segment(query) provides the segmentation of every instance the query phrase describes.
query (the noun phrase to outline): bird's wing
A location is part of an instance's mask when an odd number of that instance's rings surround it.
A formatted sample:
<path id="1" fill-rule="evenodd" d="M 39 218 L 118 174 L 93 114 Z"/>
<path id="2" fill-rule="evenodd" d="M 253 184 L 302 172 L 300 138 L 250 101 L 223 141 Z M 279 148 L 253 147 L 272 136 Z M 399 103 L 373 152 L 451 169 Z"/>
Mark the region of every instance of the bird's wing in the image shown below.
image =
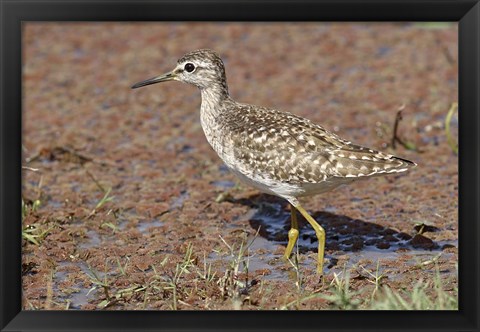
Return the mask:
<path id="1" fill-rule="evenodd" d="M 307 119 L 289 113 L 247 105 L 243 105 L 234 113 L 230 113 L 228 118 L 222 121 L 228 128 L 234 152 L 238 160 L 243 160 L 252 165 L 259 173 L 268 174 L 275 179 L 293 183 L 317 183 L 334 177 L 349 178 L 356 178 L 404 171 L 415 164 L 409 161 L 384 153 L 357 145 L 341 138 Z"/>

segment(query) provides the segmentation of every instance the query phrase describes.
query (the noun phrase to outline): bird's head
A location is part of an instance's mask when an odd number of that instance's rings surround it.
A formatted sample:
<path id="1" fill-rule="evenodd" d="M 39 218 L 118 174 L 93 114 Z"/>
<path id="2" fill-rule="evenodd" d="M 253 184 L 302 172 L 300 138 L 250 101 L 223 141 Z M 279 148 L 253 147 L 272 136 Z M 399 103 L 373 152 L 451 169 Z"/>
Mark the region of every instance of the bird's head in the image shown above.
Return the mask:
<path id="1" fill-rule="evenodd" d="M 222 60 L 214 51 L 207 49 L 202 49 L 187 53 L 177 61 L 177 65 L 171 72 L 139 82 L 133 85 L 132 89 L 156 83 L 174 80 L 195 85 L 202 90 L 209 89 L 220 89 L 228 94 L 228 89 L 226 83 L 226 78 L 224 65 Z"/>

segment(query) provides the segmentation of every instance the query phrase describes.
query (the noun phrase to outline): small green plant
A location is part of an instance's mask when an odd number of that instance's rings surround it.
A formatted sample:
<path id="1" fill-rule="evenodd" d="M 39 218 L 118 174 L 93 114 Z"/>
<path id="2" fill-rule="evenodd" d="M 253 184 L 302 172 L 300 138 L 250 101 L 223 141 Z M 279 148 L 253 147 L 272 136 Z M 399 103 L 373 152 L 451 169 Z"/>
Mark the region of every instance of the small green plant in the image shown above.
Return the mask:
<path id="1" fill-rule="evenodd" d="M 184 258 L 181 262 L 177 264 L 173 276 L 167 278 L 164 284 L 163 290 L 168 290 L 172 292 L 173 300 L 172 309 L 177 311 L 178 305 L 178 291 L 180 283 L 181 278 L 186 274 L 190 274 L 191 273 L 190 269 L 194 266 L 193 251 L 193 246 L 190 244 L 188 244 Z"/>
<path id="2" fill-rule="evenodd" d="M 114 196 L 109 196 L 111 191 L 111 188 L 107 189 L 107 190 L 102 198 L 97 204 L 95 208 L 95 210 L 97 210 L 99 209 L 106 203 L 113 200 L 114 198 Z"/>
<path id="3" fill-rule="evenodd" d="M 367 281 L 373 284 L 374 284 L 375 287 L 372 293 L 371 298 L 373 300 L 375 295 L 380 288 L 382 280 L 386 277 L 384 274 L 380 273 L 380 267 L 379 260 L 377 260 L 377 264 L 376 268 L 375 273 L 373 273 L 366 269 L 362 266 L 360 266 L 364 272 L 366 272 L 369 277 Z"/>
<path id="4" fill-rule="evenodd" d="M 99 226 L 102 228 L 109 228 L 111 229 L 113 234 L 118 230 L 118 226 L 111 222 L 104 222 Z"/>
<path id="5" fill-rule="evenodd" d="M 135 283 L 128 287 L 119 289 L 115 288 L 116 278 L 109 278 L 109 276 L 113 276 L 118 273 L 115 271 L 108 271 L 108 264 L 106 259 L 104 272 L 101 273 L 94 270 L 91 266 L 87 264 L 88 273 L 86 273 L 93 285 L 87 293 L 87 297 L 94 290 L 103 290 L 104 299 L 101 302 L 97 304 L 97 308 L 102 309 L 115 304 L 121 301 L 125 301 L 130 297 L 140 292 L 145 291 L 145 287 Z M 119 274 L 125 277 L 126 273 L 125 271 L 129 261 L 128 257 L 123 265 L 118 257 L 116 260 Z"/>
<path id="6" fill-rule="evenodd" d="M 298 295 L 301 291 L 302 285 L 302 279 L 301 272 L 299 266 L 299 261 L 298 242 L 296 245 L 296 249 L 295 253 L 292 258 L 288 258 L 288 261 L 292 267 L 295 274 L 295 284 L 297 289 L 297 293 Z"/>
<path id="7" fill-rule="evenodd" d="M 31 225 L 24 225 L 22 231 L 22 238 L 35 245 L 39 245 L 42 240 L 47 236 L 51 228 L 47 228 L 45 225 L 33 224 Z M 41 205 L 41 201 L 38 199 L 30 203 L 26 203 L 23 198 L 21 202 L 22 219 L 22 223 L 28 215 L 36 212 Z"/>
<path id="8" fill-rule="evenodd" d="M 228 243 L 220 236 L 221 241 L 223 242 L 228 249 L 228 254 L 231 258 L 223 276 L 218 279 L 217 283 L 224 299 L 231 298 L 234 309 L 239 310 L 242 304 L 241 295 L 247 295 L 251 287 L 255 285 L 258 281 L 249 281 L 248 276 L 250 256 L 248 254 L 248 250 L 251 246 L 257 237 L 260 229 L 258 229 L 252 240 L 248 244 L 246 237 L 243 238 L 238 249 Z M 245 273 L 245 279 L 241 281 L 238 277 L 240 272 Z"/>
<path id="9" fill-rule="evenodd" d="M 427 263 L 435 263 L 435 275 L 433 280 L 425 280 L 421 279 L 414 285 L 413 289 L 399 291 L 395 291 L 388 287 L 383 287 L 370 305 L 368 309 L 381 310 L 458 310 L 458 289 L 456 286 L 450 295 L 444 288 L 437 262 L 438 256 Z"/>
<path id="10" fill-rule="evenodd" d="M 103 309 L 111 303 L 112 299 L 110 295 L 110 285 L 108 279 L 107 266 L 107 262 L 105 262 L 105 270 L 102 277 L 100 277 L 98 272 L 97 272 L 88 265 L 88 269 L 89 273 L 87 274 L 91 281 L 93 285 L 87 293 L 87 297 L 93 290 L 102 289 L 106 298 L 96 306 Z"/>
<path id="11" fill-rule="evenodd" d="M 21 204 L 22 212 L 22 222 L 26 216 L 32 213 L 36 212 L 41 205 L 41 201 L 38 199 L 29 204 L 25 202 L 26 201 L 22 198 Z"/>
<path id="12" fill-rule="evenodd" d="M 161 274 L 158 268 L 165 269 L 169 259 L 167 255 L 157 267 L 151 265 L 154 274 L 141 284 L 135 283 L 125 286 L 125 288 L 119 288 L 117 282 L 120 277 L 128 277 L 127 269 L 130 259 L 127 257 L 124 263 L 117 257 L 114 262 L 113 269 L 108 268 L 107 260 L 105 260 L 105 270 L 101 273 L 95 270 L 87 264 L 87 273 L 92 285 L 87 295 L 96 290 L 100 290 L 103 295 L 101 302 L 97 304 L 98 309 L 103 309 L 121 302 L 127 302 L 134 296 L 138 298 L 143 296 L 143 302 L 142 306 L 144 310 L 152 296 L 166 298 L 171 298 L 171 302 L 170 308 L 177 311 L 179 304 L 189 305 L 181 300 L 182 296 L 189 295 L 188 290 L 194 291 L 193 288 L 185 276 L 194 273 L 207 282 L 212 282 L 215 278 L 215 272 L 212 271 L 211 265 L 204 262 L 203 270 L 195 264 L 194 250 L 192 245 L 188 243 L 183 260 L 176 264 L 174 270 L 166 270 Z"/>
<path id="13" fill-rule="evenodd" d="M 213 272 L 212 269 L 212 265 L 211 263 L 207 263 L 207 258 L 205 253 L 204 252 L 203 269 L 201 270 L 197 270 L 197 275 L 198 273 L 199 277 L 208 282 L 210 282 L 214 281 L 216 274 L 216 272 Z"/>
<path id="14" fill-rule="evenodd" d="M 329 292 L 325 294 L 318 295 L 331 303 L 331 309 L 338 309 L 347 310 L 358 309 L 361 301 L 353 297 L 359 293 L 350 290 L 350 275 L 345 266 L 343 272 L 339 273 L 338 274 L 334 272 L 334 278 L 331 283 L 329 287 Z"/>
<path id="15" fill-rule="evenodd" d="M 122 276 L 125 276 L 126 274 L 126 269 L 129 262 L 129 258 L 127 257 L 126 256 L 126 261 L 124 265 L 122 265 L 119 258 L 117 256 L 116 260 L 117 266 Z"/>
<path id="16" fill-rule="evenodd" d="M 458 310 L 458 298 L 447 293 L 442 288 L 438 281 L 434 281 L 434 294 L 430 296 L 428 291 L 431 286 L 431 281 L 419 280 L 412 290 L 409 291 L 397 292 L 388 287 L 383 288 L 380 298 L 373 303 L 370 309 L 381 310 Z"/>
<path id="17" fill-rule="evenodd" d="M 51 228 L 46 228 L 42 225 L 32 224 L 34 225 L 29 225 L 23 228 L 22 233 L 22 237 L 28 241 L 29 242 L 35 245 L 39 245 L 41 241 L 45 239 L 45 238 L 48 234 L 50 232 Z"/>
<path id="18" fill-rule="evenodd" d="M 111 191 L 111 187 L 104 192 L 104 196 L 102 197 L 96 205 L 95 207 L 90 213 L 88 217 L 91 217 L 96 214 L 96 212 L 108 202 L 112 201 L 115 197 L 116 196 L 110 196 Z"/>

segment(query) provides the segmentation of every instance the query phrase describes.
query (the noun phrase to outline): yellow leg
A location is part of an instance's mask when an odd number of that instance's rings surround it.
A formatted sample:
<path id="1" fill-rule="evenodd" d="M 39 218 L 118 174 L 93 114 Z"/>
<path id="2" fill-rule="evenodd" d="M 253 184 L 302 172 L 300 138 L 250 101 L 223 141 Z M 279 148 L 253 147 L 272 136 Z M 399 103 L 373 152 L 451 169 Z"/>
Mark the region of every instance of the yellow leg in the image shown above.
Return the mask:
<path id="1" fill-rule="evenodd" d="M 291 205 L 291 228 L 288 233 L 288 243 L 285 251 L 284 258 L 287 259 L 289 258 L 296 243 L 299 235 L 298 225 L 295 206 Z"/>
<path id="2" fill-rule="evenodd" d="M 308 214 L 306 210 L 301 207 L 299 203 L 295 201 L 294 203 L 290 202 L 304 217 L 311 225 L 315 231 L 318 241 L 318 252 L 317 271 L 321 276 L 323 273 L 324 251 L 325 247 L 325 232 L 323 228 Z"/>

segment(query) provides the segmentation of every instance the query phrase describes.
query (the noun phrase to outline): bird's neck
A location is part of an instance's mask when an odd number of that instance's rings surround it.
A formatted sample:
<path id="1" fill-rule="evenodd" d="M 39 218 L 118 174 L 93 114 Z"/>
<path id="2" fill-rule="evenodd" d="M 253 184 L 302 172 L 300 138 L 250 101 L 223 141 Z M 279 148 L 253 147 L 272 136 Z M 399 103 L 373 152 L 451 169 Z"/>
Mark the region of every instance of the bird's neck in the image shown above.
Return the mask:
<path id="1" fill-rule="evenodd" d="M 227 101 L 227 102 L 231 100 L 228 91 L 228 87 L 224 84 L 215 84 L 210 86 L 206 88 L 201 89 L 201 96 L 202 100 L 201 109 L 202 113 L 208 112 L 211 115 L 215 116 L 217 112 L 219 112 L 223 103 Z"/>
<path id="2" fill-rule="evenodd" d="M 220 144 L 220 140 L 216 138 L 220 132 L 219 129 L 221 115 L 228 109 L 228 104 L 233 102 L 228 93 L 228 90 L 221 87 L 208 87 L 210 88 L 201 89 L 201 95 L 202 99 L 200 111 L 200 116 L 201 124 L 207 140 L 217 153 L 221 153 L 222 149 L 222 145 Z"/>

